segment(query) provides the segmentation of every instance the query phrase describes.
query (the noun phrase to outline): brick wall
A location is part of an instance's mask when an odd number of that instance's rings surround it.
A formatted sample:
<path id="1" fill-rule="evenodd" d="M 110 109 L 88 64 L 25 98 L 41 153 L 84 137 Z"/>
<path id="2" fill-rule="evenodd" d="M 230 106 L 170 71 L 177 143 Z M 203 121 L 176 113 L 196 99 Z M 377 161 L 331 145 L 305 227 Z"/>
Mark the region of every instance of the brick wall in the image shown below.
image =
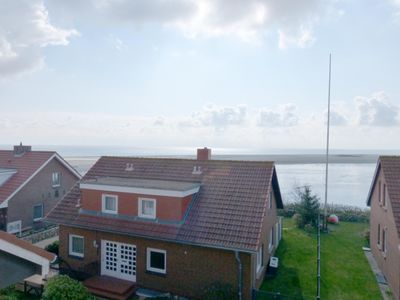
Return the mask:
<path id="1" fill-rule="evenodd" d="M 383 186 L 386 182 L 382 171 L 380 171 L 373 192 L 371 200 L 370 232 L 370 244 L 371 250 L 377 262 L 379 267 L 384 274 L 388 282 L 393 293 L 393 299 L 399 299 L 400 294 L 399 293 L 400 285 L 399 287 L 400 273 L 400 263 L 399 240 L 396 225 L 394 221 L 393 212 L 390 201 L 387 201 L 385 207 L 379 203 L 379 189 L 378 185 L 380 180 L 382 192 L 383 190 Z M 387 228 L 386 244 L 387 246 L 386 256 L 381 250 L 383 246 L 378 246 L 378 225 L 380 228 L 381 241 L 382 239 L 382 229 Z"/>
<path id="2" fill-rule="evenodd" d="M 164 242 L 141 238 L 132 237 L 68 227 L 60 226 L 60 256 L 67 261 L 70 266 L 76 270 L 88 272 L 94 275 L 100 274 L 101 246 L 101 240 L 107 240 L 136 245 L 137 249 L 137 269 L 136 280 L 139 286 L 160 291 L 168 291 L 179 295 L 201 299 L 205 287 L 217 281 L 229 283 L 237 290 L 238 284 L 238 268 L 234 253 L 233 251 L 222 250 Z M 155 275 L 146 271 L 146 251 L 147 247 L 166 250 L 167 254 L 167 271 L 165 275 Z M 244 253 L 239 254 L 243 264 L 243 299 L 251 299 L 251 255 Z M 85 245 L 84 258 L 77 258 L 69 256 L 68 251 L 68 244 L 69 234 L 73 234 L 83 236 Z M 96 249 L 94 246 L 94 240 L 100 246 Z"/>

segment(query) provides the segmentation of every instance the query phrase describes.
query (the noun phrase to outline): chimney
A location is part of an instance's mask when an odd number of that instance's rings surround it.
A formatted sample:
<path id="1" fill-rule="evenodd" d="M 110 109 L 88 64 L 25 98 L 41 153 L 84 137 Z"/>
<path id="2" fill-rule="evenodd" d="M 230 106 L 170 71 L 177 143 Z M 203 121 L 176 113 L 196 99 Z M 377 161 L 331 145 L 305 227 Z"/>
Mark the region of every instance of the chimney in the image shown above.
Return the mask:
<path id="1" fill-rule="evenodd" d="M 197 149 L 197 160 L 202 160 L 200 161 L 209 160 L 211 159 L 211 149 L 209 149 L 206 147 L 202 149 Z"/>
<path id="2" fill-rule="evenodd" d="M 15 156 L 21 156 L 25 154 L 26 152 L 30 152 L 31 150 L 31 146 L 23 145 L 22 146 L 22 142 L 20 142 L 20 145 L 15 145 L 14 148 L 13 152 Z"/>

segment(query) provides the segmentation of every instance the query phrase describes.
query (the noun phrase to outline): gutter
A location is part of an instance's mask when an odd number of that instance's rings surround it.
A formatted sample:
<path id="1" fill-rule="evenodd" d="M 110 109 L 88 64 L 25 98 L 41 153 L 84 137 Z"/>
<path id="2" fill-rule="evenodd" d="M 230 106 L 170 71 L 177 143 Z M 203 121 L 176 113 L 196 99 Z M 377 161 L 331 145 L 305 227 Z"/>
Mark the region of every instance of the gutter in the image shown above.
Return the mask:
<path id="1" fill-rule="evenodd" d="M 236 260 L 238 264 L 238 300 L 242 300 L 242 263 L 239 256 L 239 252 L 238 251 L 234 251 Z"/>

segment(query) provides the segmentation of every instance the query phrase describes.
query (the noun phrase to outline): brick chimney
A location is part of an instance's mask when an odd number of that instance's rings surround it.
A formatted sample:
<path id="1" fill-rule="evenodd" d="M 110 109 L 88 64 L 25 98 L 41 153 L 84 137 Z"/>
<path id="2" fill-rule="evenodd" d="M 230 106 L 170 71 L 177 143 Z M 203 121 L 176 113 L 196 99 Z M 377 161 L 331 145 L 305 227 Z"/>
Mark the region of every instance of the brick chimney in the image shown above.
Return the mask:
<path id="1" fill-rule="evenodd" d="M 204 147 L 203 149 L 199 148 L 198 150 L 197 148 L 197 160 L 202 160 L 202 161 L 206 160 L 210 160 L 211 158 L 211 149 Z"/>
<path id="2" fill-rule="evenodd" d="M 31 146 L 23 145 L 22 146 L 22 142 L 21 141 L 20 145 L 15 145 L 14 148 L 13 152 L 15 156 L 21 156 L 25 154 L 26 152 L 30 152 L 31 150 Z"/>

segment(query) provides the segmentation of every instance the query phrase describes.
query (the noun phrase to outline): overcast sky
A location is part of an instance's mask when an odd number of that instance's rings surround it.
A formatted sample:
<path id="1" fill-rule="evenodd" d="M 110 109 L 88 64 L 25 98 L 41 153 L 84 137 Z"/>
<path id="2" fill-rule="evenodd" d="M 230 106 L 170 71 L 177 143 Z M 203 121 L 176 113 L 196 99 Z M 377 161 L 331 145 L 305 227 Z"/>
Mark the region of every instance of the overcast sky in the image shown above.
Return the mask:
<path id="1" fill-rule="evenodd" d="M 252 149 L 256 152 L 277 148 L 324 148 L 329 52 L 333 54 L 332 83 L 332 147 L 339 149 L 400 149 L 400 0 L 193 0 L 51 0 L 0 0 L 0 144 L 14 144 L 22 141 L 27 144 L 66 145 L 115 145 L 139 147 L 189 147 L 206 146 L 217 148 Z"/>

